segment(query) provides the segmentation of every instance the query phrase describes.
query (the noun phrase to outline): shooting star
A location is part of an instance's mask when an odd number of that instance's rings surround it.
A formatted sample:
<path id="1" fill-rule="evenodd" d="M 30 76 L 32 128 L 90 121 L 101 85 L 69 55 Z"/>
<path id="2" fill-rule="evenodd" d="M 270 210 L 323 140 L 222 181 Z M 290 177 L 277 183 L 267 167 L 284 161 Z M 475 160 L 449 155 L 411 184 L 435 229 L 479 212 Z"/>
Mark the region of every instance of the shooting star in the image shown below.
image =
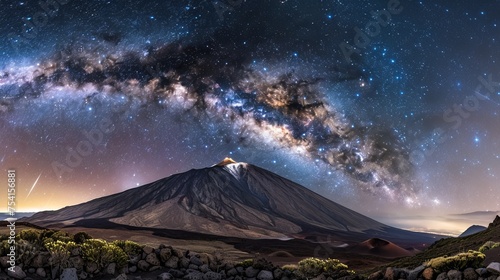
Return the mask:
<path id="1" fill-rule="evenodd" d="M 28 198 L 31 193 L 35 187 L 37 183 L 43 172 L 42 173 L 41 172 L 31 188 L 26 198 Z"/>
<path id="2" fill-rule="evenodd" d="M 6 156 L 5 154 L 0 161 L 0 163 L 3 163 Z"/>

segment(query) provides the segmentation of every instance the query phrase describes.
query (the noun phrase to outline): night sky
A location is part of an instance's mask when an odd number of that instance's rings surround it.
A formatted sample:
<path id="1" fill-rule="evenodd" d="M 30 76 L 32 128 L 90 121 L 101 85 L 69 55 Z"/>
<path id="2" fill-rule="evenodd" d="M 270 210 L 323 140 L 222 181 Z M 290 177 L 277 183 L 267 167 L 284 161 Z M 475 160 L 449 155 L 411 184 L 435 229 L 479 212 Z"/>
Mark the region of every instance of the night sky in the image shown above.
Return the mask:
<path id="1" fill-rule="evenodd" d="M 125 190 L 177 173 L 210 166 L 229 156 L 235 160 L 255 164 L 299 183 L 347 207 L 391 225 L 417 230 L 459 233 L 471 223 L 483 224 L 494 217 L 488 214 L 484 221 L 466 221 L 450 214 L 500 210 L 500 111 L 500 62 L 500 1 L 333 0 L 329 1 L 256 0 L 252 1 L 133 1 L 27 0 L 5 2 L 0 13 L 0 33 L 4 39 L 0 45 L 0 155 L 1 179 L 6 182 L 6 169 L 16 168 L 19 182 L 17 196 L 18 211 L 56 209 Z M 1 195 L 0 205 L 7 205 L 6 196 Z"/>

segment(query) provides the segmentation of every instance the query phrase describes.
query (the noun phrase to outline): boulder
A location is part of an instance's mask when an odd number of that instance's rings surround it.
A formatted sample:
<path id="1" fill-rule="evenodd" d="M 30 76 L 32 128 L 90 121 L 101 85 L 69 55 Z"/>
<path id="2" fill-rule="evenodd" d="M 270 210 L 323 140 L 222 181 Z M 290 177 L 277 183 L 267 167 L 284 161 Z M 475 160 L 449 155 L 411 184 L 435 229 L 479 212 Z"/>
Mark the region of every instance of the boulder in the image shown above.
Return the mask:
<path id="1" fill-rule="evenodd" d="M 150 264 L 144 260 L 141 260 L 139 261 L 137 266 L 139 270 L 144 271 L 148 271 L 148 270 L 150 266 Z"/>
<path id="2" fill-rule="evenodd" d="M 135 265 L 139 264 L 138 263 L 141 259 L 141 255 L 132 255 L 134 256 L 130 256 L 129 263 Z"/>
<path id="3" fill-rule="evenodd" d="M 172 251 L 173 255 L 178 257 L 179 258 L 184 257 L 183 251 L 178 249 L 173 249 L 172 247 Z"/>
<path id="4" fill-rule="evenodd" d="M 436 280 L 449 280 L 449 279 L 446 272 L 444 272 L 440 273 L 437 277 Z"/>
<path id="5" fill-rule="evenodd" d="M 98 269 L 98 265 L 96 263 L 92 262 L 87 262 L 85 266 L 85 270 L 86 272 L 91 274 L 96 272 Z"/>
<path id="6" fill-rule="evenodd" d="M 257 276 L 259 272 L 259 270 L 251 266 L 245 269 L 245 274 L 247 278 L 253 278 Z"/>
<path id="7" fill-rule="evenodd" d="M 468 268 L 463 271 L 464 280 L 478 280 L 479 276 L 473 268 Z"/>
<path id="8" fill-rule="evenodd" d="M 130 271 L 128 272 L 135 273 L 137 270 L 137 266 L 133 265 L 135 266 L 130 266 L 128 270 Z"/>
<path id="9" fill-rule="evenodd" d="M 173 256 L 165 262 L 165 266 L 169 268 L 174 268 L 174 269 L 178 268 L 178 266 L 179 258 L 177 256 Z"/>
<path id="10" fill-rule="evenodd" d="M 78 276 L 79 279 L 86 279 L 88 278 L 88 274 L 84 271 L 82 271 Z"/>
<path id="11" fill-rule="evenodd" d="M 395 280 L 399 279 L 397 270 L 391 267 L 388 267 L 385 272 L 384 279 L 391 280 Z"/>
<path id="12" fill-rule="evenodd" d="M 78 247 L 71 250 L 71 256 L 79 256 L 80 254 L 80 248 Z"/>
<path id="13" fill-rule="evenodd" d="M 275 279 L 281 279 L 283 275 L 283 270 L 279 268 L 278 268 L 273 271 L 273 275 Z"/>
<path id="14" fill-rule="evenodd" d="M 198 271 L 194 270 L 188 270 L 186 275 L 183 278 L 183 279 L 188 280 L 204 280 L 204 274 Z"/>
<path id="15" fill-rule="evenodd" d="M 202 273 L 206 273 L 206 272 L 210 271 L 208 264 L 204 264 L 200 266 L 199 269 Z"/>
<path id="16" fill-rule="evenodd" d="M 47 254 L 39 253 L 41 254 L 37 254 L 33 259 L 31 265 L 36 268 L 48 267 L 49 265 L 49 257 Z"/>
<path id="17" fill-rule="evenodd" d="M 70 267 L 73 267 L 77 269 L 77 271 L 82 271 L 84 267 L 84 261 L 82 257 L 80 256 L 69 257 Z"/>
<path id="18" fill-rule="evenodd" d="M 486 269 L 491 273 L 496 275 L 500 275 L 500 263 L 498 262 L 493 262 L 489 264 Z"/>
<path id="19" fill-rule="evenodd" d="M 154 252 L 154 248 L 153 248 L 149 246 L 144 246 L 143 249 L 144 253 L 146 253 L 146 255 L 150 254 Z"/>
<path id="20" fill-rule="evenodd" d="M 410 280 L 417 280 L 418 278 L 425 269 L 426 267 L 423 265 L 420 266 L 410 271 L 407 279 Z"/>
<path id="21" fill-rule="evenodd" d="M 182 271 L 175 269 L 171 269 L 168 271 L 173 277 L 177 278 L 181 278 L 185 275 Z"/>
<path id="22" fill-rule="evenodd" d="M 117 276 L 119 277 L 114 278 L 114 280 L 128 280 L 128 278 L 126 274 L 124 273 L 121 274 Z"/>
<path id="23" fill-rule="evenodd" d="M 60 278 L 60 280 L 78 280 L 77 272 L 76 268 L 64 268 L 62 272 Z"/>
<path id="24" fill-rule="evenodd" d="M 452 270 L 448 271 L 447 275 L 450 280 L 463 280 L 463 275 L 461 271 L 455 270 Z"/>
<path id="25" fill-rule="evenodd" d="M 51 273 L 52 279 L 55 279 L 59 274 L 61 269 L 59 265 L 54 265 L 56 266 L 51 267 Z"/>
<path id="26" fill-rule="evenodd" d="M 273 280 L 273 273 L 270 271 L 266 270 L 262 270 L 258 273 L 257 278 L 259 280 Z"/>
<path id="27" fill-rule="evenodd" d="M 221 274 L 217 273 L 218 272 L 208 271 L 210 272 L 206 272 L 205 275 L 206 280 L 221 280 L 223 278 Z"/>
<path id="28" fill-rule="evenodd" d="M 151 253 L 147 255 L 145 261 L 154 266 L 159 266 L 160 264 L 160 262 L 155 253 Z"/>
<path id="29" fill-rule="evenodd" d="M 231 268 L 233 269 L 229 269 L 227 272 L 227 276 L 232 277 L 237 275 L 238 274 L 238 270 L 237 272 L 236 268 Z"/>
<path id="30" fill-rule="evenodd" d="M 18 266 L 14 266 L 13 269 L 7 269 L 7 275 L 13 278 L 18 279 L 22 279 L 26 278 L 26 273 Z"/>
<path id="31" fill-rule="evenodd" d="M 190 259 L 190 263 L 196 265 L 196 266 L 200 266 L 203 265 L 203 262 L 200 260 L 201 259 L 195 256 L 192 256 Z"/>
<path id="32" fill-rule="evenodd" d="M 164 272 L 166 273 L 163 273 L 159 275 L 158 275 L 156 279 L 159 280 L 173 280 L 174 278 L 170 273 Z"/>
<path id="33" fill-rule="evenodd" d="M 116 271 L 116 263 L 110 263 L 107 267 L 105 271 L 106 273 L 110 275 L 114 275 Z"/>
<path id="34" fill-rule="evenodd" d="M 33 274 L 36 272 L 36 269 L 31 267 L 28 269 L 28 273 Z"/>
<path id="35" fill-rule="evenodd" d="M 159 252 L 161 262 L 165 263 L 172 255 L 172 252 L 170 248 L 164 248 L 160 250 L 160 254 Z"/>
<path id="36" fill-rule="evenodd" d="M 201 253 L 199 257 L 203 264 L 209 264 L 213 262 L 213 257 L 210 255 L 206 253 Z"/>
<path id="37" fill-rule="evenodd" d="M 46 277 L 46 273 L 44 268 L 37 268 L 36 270 L 36 274 L 41 277 L 44 278 Z"/>
<path id="38" fill-rule="evenodd" d="M 188 269 L 199 270 L 199 267 L 198 266 L 193 264 L 189 264 Z M 203 273 L 205 273 L 204 271 Z"/>
<path id="39" fill-rule="evenodd" d="M 485 277 L 488 273 L 488 270 L 485 268 L 479 268 L 475 270 L 477 274 L 481 277 Z"/>
<path id="40" fill-rule="evenodd" d="M 426 268 L 422 273 L 422 278 L 426 280 L 430 280 L 434 279 L 435 273 L 434 269 L 430 267 Z"/>
<path id="41" fill-rule="evenodd" d="M 182 257 L 181 259 L 180 257 L 179 263 L 180 267 L 187 268 L 189 268 L 190 260 L 188 258 L 184 257 Z"/>

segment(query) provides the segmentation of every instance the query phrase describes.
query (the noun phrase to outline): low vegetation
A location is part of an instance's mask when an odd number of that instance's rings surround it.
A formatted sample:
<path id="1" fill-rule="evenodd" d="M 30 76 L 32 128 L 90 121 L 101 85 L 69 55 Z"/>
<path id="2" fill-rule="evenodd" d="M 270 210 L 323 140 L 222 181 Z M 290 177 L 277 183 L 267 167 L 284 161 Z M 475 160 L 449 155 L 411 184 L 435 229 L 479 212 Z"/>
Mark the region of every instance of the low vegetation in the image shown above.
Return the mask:
<path id="1" fill-rule="evenodd" d="M 485 255 L 481 252 L 477 251 L 470 250 L 470 251 L 452 256 L 449 257 L 445 256 L 432 259 L 426 263 L 426 266 L 434 269 L 435 271 L 440 272 L 452 270 L 463 270 L 470 267 L 473 268 L 479 268 L 482 264 L 485 259 Z"/>
<path id="2" fill-rule="evenodd" d="M 491 249 L 493 249 L 499 247 L 500 247 L 500 242 L 487 241 L 486 243 L 482 245 L 479 249 L 480 252 L 483 253 Z"/>
<path id="3" fill-rule="evenodd" d="M 341 277 L 348 276 L 354 274 L 354 271 L 348 270 L 348 266 L 342 263 L 336 259 L 326 259 L 326 260 L 315 258 L 306 258 L 298 263 L 297 270 L 296 268 L 295 272 L 298 276 L 303 279 L 310 279 L 315 277 L 323 273 L 326 277 L 331 277 L 337 279 Z"/>

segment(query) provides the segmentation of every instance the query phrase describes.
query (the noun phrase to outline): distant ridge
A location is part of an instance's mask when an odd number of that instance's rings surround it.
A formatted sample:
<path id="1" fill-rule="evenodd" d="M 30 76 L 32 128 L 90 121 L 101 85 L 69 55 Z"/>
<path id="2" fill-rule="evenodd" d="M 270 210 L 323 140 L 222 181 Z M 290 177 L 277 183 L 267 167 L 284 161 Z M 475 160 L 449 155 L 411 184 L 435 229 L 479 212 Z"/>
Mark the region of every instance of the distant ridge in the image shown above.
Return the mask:
<path id="1" fill-rule="evenodd" d="M 465 231 L 461 234 L 460 233 L 459 237 L 465 237 L 485 230 L 488 228 L 483 226 L 477 225 L 472 225 Z"/>

